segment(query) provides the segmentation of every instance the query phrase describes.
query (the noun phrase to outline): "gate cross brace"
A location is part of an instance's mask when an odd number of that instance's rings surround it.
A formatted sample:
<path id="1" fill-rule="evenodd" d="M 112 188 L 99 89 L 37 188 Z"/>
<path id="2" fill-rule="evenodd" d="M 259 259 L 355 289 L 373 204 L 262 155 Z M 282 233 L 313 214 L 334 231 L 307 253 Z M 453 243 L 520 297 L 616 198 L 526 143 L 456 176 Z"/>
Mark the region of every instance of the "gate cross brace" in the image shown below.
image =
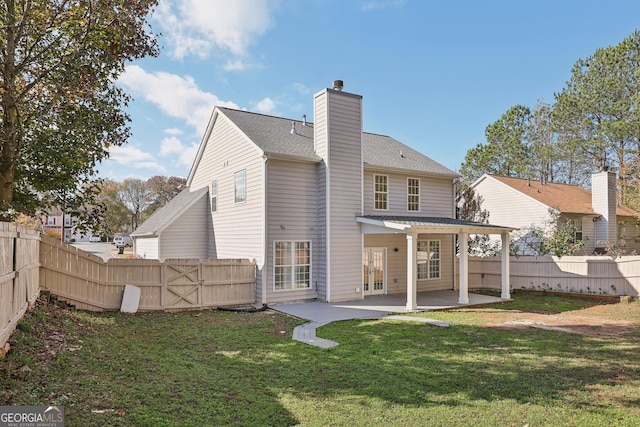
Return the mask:
<path id="1" fill-rule="evenodd" d="M 188 285 L 193 286 L 192 289 L 184 293 L 182 293 L 170 287 L 167 287 L 167 290 L 178 297 L 168 306 L 174 306 L 182 300 L 192 305 L 196 305 L 198 301 L 193 301 L 188 297 L 195 292 L 197 292 L 198 288 L 196 285 Z"/>
<path id="2" fill-rule="evenodd" d="M 177 275 L 169 277 L 168 281 L 171 282 L 183 277 L 186 277 L 189 281 L 193 282 L 197 282 L 197 277 L 195 280 L 190 277 L 190 273 L 198 272 L 198 266 L 191 266 L 190 268 L 180 269 L 179 267 L 171 265 L 167 266 L 178 273 Z"/>

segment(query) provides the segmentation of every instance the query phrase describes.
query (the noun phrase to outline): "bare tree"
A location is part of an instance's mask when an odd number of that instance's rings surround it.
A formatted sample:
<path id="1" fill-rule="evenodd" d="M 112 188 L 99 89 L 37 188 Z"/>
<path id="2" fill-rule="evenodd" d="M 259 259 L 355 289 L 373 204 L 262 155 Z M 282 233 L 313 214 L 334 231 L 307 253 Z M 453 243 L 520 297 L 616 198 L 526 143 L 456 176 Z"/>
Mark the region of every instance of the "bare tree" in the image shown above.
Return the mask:
<path id="1" fill-rule="evenodd" d="M 131 231 L 135 230 L 141 222 L 143 214 L 153 202 L 150 189 L 145 182 L 139 179 L 126 179 L 120 186 L 116 193 L 117 200 L 123 204 L 128 209 L 131 216 Z"/>

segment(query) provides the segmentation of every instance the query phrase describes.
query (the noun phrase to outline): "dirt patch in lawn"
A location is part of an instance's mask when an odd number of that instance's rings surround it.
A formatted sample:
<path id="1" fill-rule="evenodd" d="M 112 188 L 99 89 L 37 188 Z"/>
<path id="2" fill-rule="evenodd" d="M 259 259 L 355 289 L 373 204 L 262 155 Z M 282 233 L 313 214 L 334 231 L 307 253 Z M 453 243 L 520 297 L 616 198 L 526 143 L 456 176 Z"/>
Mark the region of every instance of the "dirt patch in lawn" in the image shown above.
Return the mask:
<path id="1" fill-rule="evenodd" d="M 580 310 L 561 313 L 549 312 L 512 311 L 499 315 L 488 315 L 489 321 L 486 326 L 494 327 L 502 329 L 527 329 L 531 328 L 538 329 L 553 330 L 570 333 L 577 333 L 592 336 L 616 336 L 636 331 L 640 325 L 640 303 L 636 302 L 629 304 L 608 304 L 598 305 Z"/>

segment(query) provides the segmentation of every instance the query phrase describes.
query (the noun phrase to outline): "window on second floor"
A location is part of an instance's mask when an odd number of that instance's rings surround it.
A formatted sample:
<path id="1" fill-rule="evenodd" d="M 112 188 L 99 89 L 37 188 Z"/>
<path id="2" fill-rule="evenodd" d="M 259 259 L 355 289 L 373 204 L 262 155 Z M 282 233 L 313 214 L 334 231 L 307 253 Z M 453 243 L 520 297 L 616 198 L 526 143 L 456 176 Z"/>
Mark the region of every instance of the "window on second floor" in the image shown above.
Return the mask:
<path id="1" fill-rule="evenodd" d="M 388 210 L 388 176 L 384 175 L 374 175 L 374 210 Z"/>
<path id="2" fill-rule="evenodd" d="M 417 178 L 407 178 L 407 211 L 420 211 L 420 180 Z"/>
<path id="3" fill-rule="evenodd" d="M 241 203 L 246 201 L 246 170 L 235 172 L 234 177 L 234 203 Z"/>
<path id="4" fill-rule="evenodd" d="M 211 201 L 211 212 L 216 212 L 217 210 L 217 203 L 218 189 L 217 180 L 213 180 L 211 184 L 211 191 L 210 195 Z"/>

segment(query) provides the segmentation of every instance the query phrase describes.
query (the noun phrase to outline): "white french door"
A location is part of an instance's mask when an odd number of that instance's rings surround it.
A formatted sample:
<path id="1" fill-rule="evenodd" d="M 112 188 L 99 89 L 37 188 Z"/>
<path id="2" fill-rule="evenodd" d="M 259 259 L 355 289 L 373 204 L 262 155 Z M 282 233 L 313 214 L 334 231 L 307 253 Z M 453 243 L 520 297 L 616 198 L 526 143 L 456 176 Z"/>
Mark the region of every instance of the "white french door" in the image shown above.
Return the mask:
<path id="1" fill-rule="evenodd" d="M 363 287 L 364 295 L 371 295 L 384 294 L 386 286 L 386 248 L 365 248 L 363 255 Z"/>

